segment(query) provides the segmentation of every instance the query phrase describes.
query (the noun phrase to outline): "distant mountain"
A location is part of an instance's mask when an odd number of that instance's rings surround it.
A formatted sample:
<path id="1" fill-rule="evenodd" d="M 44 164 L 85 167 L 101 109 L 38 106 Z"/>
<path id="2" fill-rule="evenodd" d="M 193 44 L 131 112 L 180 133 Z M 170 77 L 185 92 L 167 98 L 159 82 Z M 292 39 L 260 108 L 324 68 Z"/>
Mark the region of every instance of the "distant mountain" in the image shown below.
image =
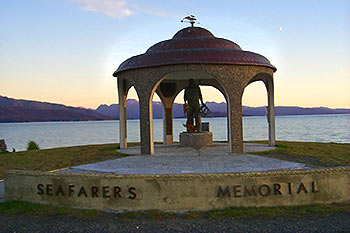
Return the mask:
<path id="1" fill-rule="evenodd" d="M 105 115 L 100 114 L 94 110 L 79 108 L 71 107 L 59 104 L 55 104 L 37 101 L 21 100 L 0 96 L 0 122 L 27 122 L 50 121 L 79 121 L 102 120 L 109 120 L 113 118 Z"/>
<path id="2" fill-rule="evenodd" d="M 119 119 L 119 104 L 105 105 L 100 105 L 96 110 L 90 109 L 71 107 L 60 104 L 26 100 L 21 100 L 0 96 L 0 122 L 27 122 L 50 121 L 81 121 L 104 120 Z M 333 109 L 322 107 L 313 108 L 287 107 L 279 106 L 275 108 L 276 112 L 276 115 L 302 115 L 325 114 L 350 114 L 350 109 Z M 212 112 L 206 117 L 227 117 L 227 107 L 226 103 L 206 102 L 206 104 Z M 139 119 L 139 101 L 130 98 L 127 102 L 127 119 Z M 266 107 L 251 107 L 243 106 L 242 110 L 244 116 L 264 116 L 266 113 Z M 161 102 L 153 102 L 153 115 L 154 119 L 159 119 L 163 118 L 163 108 Z M 182 104 L 174 103 L 173 108 L 173 114 L 174 118 L 181 118 L 185 117 Z"/>
<path id="3" fill-rule="evenodd" d="M 306 115 L 329 114 L 350 114 L 350 109 L 333 109 L 322 107 L 307 108 L 297 107 L 292 107 L 276 106 L 275 109 L 276 115 Z M 209 108 L 211 110 L 211 114 L 206 117 L 227 117 L 227 107 L 226 103 L 206 102 L 206 104 Z M 114 119 L 119 119 L 119 104 L 113 104 L 111 105 L 100 105 L 95 111 L 99 113 L 113 118 Z M 127 119 L 139 119 L 139 105 L 138 101 L 130 98 L 127 102 Z M 244 116 L 262 116 L 266 115 L 266 106 L 258 107 L 251 107 L 243 106 L 242 110 Z M 161 102 L 153 102 L 153 118 L 158 119 L 163 118 L 163 108 Z M 174 103 L 173 108 L 173 114 L 174 118 L 178 118 L 185 117 L 183 112 L 183 108 L 182 104 Z"/>
<path id="4" fill-rule="evenodd" d="M 119 119 L 119 104 L 114 104 L 110 105 L 100 105 L 96 110 L 96 112 L 113 118 L 115 119 Z M 132 99 L 128 99 L 127 102 L 127 118 L 130 119 L 138 119 L 139 117 L 139 102 L 136 100 Z M 153 102 L 153 116 L 156 120 L 157 119 L 163 118 L 163 110 L 162 103 L 160 102 Z M 174 104 L 174 111 L 176 107 L 176 112 L 180 112 L 177 109 L 179 104 Z M 182 110 L 182 104 L 181 106 L 181 112 Z M 183 116 L 183 111 L 182 114 Z"/>

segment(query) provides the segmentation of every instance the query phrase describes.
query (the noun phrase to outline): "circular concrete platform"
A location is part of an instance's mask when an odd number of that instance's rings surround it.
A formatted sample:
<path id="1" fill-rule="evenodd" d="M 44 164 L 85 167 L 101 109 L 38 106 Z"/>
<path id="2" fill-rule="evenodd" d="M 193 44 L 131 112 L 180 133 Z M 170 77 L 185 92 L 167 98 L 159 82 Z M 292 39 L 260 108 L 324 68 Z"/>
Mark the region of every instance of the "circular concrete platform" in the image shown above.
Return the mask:
<path id="1" fill-rule="evenodd" d="M 233 155 L 229 153 L 229 147 L 228 143 L 221 143 L 215 142 L 210 146 L 202 147 L 199 151 L 191 147 L 184 147 L 177 143 L 173 144 L 155 144 L 155 154 L 153 155 L 169 156 L 173 155 L 178 156 L 199 155 L 203 154 L 204 155 Z M 277 147 L 271 147 L 266 144 L 250 143 L 244 143 L 244 147 L 243 149 L 244 153 L 259 152 L 273 150 Z M 133 146 L 135 147 L 130 147 L 126 149 L 120 149 L 119 152 L 136 155 L 140 155 L 140 146 Z"/>
<path id="2" fill-rule="evenodd" d="M 263 144 L 245 144 L 244 147 L 245 154 L 232 154 L 228 153 L 228 147 L 227 143 L 216 143 L 209 147 L 202 148 L 199 153 L 195 149 L 188 147 L 182 147 L 177 144 L 167 145 L 155 145 L 155 155 L 136 155 L 140 153 L 140 146 L 132 147 L 119 152 L 135 155 L 128 157 L 73 167 L 61 172 L 94 173 L 129 174 L 139 175 L 146 174 L 158 175 L 165 174 L 200 174 L 223 173 L 258 172 L 259 171 L 268 171 L 288 169 L 302 169 L 308 167 L 303 164 L 285 161 L 256 155 L 248 154 L 248 152 L 263 151 L 274 149 L 274 147 L 269 147 Z"/>
<path id="3" fill-rule="evenodd" d="M 133 155 L 118 159 L 73 167 L 69 169 L 55 172 L 21 171 L 10 171 L 6 172 L 5 195 L 5 201 L 19 200 L 45 204 L 62 205 L 68 205 L 76 208 L 121 211 L 157 210 L 174 211 L 185 211 L 190 210 L 197 211 L 226 208 L 234 206 L 276 206 L 339 202 L 349 201 L 349 167 L 345 167 L 321 169 L 310 169 L 305 165 L 246 153 L 242 154 L 231 154 L 227 153 L 228 145 L 218 143 L 211 147 L 203 148 L 199 153 L 191 148 L 184 148 L 180 151 L 177 145 L 156 145 L 156 154 L 152 156 L 148 155 Z M 267 146 L 250 144 L 245 146 L 246 151 L 267 150 Z M 131 153 L 139 151 L 138 146 L 122 151 Z"/>

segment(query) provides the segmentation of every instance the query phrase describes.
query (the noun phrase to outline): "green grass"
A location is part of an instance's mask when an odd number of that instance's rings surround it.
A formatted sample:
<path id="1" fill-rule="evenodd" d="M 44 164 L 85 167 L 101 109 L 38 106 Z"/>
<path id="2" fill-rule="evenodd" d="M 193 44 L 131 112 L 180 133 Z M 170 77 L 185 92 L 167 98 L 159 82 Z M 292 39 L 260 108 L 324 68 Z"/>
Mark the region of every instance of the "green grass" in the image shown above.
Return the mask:
<path id="1" fill-rule="evenodd" d="M 22 214 L 34 216 L 65 216 L 78 217 L 84 219 L 93 218 L 97 216 L 102 212 L 95 210 L 85 210 L 75 209 L 68 207 L 58 207 L 51 205 L 43 205 L 20 201 L 12 201 L 10 202 L 6 202 L 0 203 L 0 213 L 11 215 L 15 215 Z"/>
<path id="2" fill-rule="evenodd" d="M 44 205 L 18 201 L 0 203 L 0 213 L 11 215 L 19 215 L 21 214 L 33 216 L 60 216 L 77 217 L 83 219 L 90 219 L 105 215 L 105 217 L 109 216 L 111 219 L 116 218 L 132 219 L 143 218 L 148 218 L 156 220 L 159 220 L 171 218 L 183 218 L 190 219 L 201 218 L 224 219 L 258 217 L 262 217 L 267 218 L 279 216 L 284 216 L 296 218 L 314 214 L 321 215 L 328 215 L 341 212 L 350 213 L 350 204 L 348 203 L 327 205 L 329 204 L 320 204 L 296 206 L 264 207 L 233 207 L 219 210 L 201 211 L 192 211 L 180 213 L 171 212 L 154 211 L 114 213 L 106 213 L 95 210 L 83 210 L 66 207 L 58 207 L 51 205 Z"/>
<path id="3" fill-rule="evenodd" d="M 316 166 L 328 167 L 339 166 L 350 166 L 350 143 L 329 143 L 307 142 L 296 142 L 278 141 L 276 144 L 277 148 L 276 150 L 261 152 L 257 152 L 253 154 L 255 154 L 287 160 L 297 162 L 301 162 L 309 165 Z"/>
<path id="4" fill-rule="evenodd" d="M 101 145 L 92 145 L 82 146 L 66 147 L 51 149 L 39 150 L 23 151 L 12 153 L 0 153 L 0 179 L 3 179 L 4 171 L 9 170 L 24 170 L 47 171 L 65 168 L 78 165 L 118 158 L 128 156 L 128 155 L 117 152 L 119 148 L 119 144 L 105 144 Z M 136 144 L 134 143 L 129 145 L 131 146 Z"/>
<path id="5" fill-rule="evenodd" d="M 216 219 L 227 218 L 236 218 L 259 217 L 273 217 L 278 216 L 301 217 L 307 215 L 316 214 L 325 215 L 342 212 L 350 213 L 350 204 L 346 204 L 336 204 L 332 205 L 322 204 L 304 205 L 298 206 L 289 206 L 267 207 L 235 207 L 219 210 L 213 210 L 205 212 L 194 212 L 194 215 L 198 215 L 202 217 L 208 217 Z"/>
<path id="6" fill-rule="evenodd" d="M 3 179 L 4 170 L 14 169 L 23 170 L 48 171 L 73 166 L 123 157 L 128 155 L 118 153 L 119 144 L 104 144 L 102 145 L 93 145 L 69 147 L 30 151 L 24 151 L 12 153 L 0 153 L 0 179 Z M 350 144 L 325 143 L 307 142 L 296 142 L 278 141 L 276 150 L 264 152 L 260 152 L 254 153 L 261 155 L 290 161 L 299 162 L 313 166 L 329 167 L 336 166 L 350 166 Z M 130 143 L 129 146 L 137 145 L 139 143 Z M 260 140 L 258 143 L 268 143 Z"/>

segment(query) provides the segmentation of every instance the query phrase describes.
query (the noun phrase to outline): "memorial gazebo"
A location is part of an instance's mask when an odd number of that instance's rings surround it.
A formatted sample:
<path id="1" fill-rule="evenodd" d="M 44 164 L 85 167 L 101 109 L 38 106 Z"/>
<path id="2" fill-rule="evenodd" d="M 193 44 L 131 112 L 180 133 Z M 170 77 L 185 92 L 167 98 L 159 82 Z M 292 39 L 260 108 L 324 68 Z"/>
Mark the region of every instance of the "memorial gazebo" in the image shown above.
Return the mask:
<path id="1" fill-rule="evenodd" d="M 152 102 L 155 91 L 163 103 L 164 139 L 164 144 L 173 144 L 173 103 L 178 93 L 186 87 L 190 78 L 194 79 L 201 85 L 208 85 L 217 88 L 225 97 L 227 104 L 227 116 L 228 137 L 230 153 L 243 153 L 242 105 L 241 100 L 245 88 L 251 83 L 257 81 L 263 81 L 267 90 L 268 102 L 267 113 L 268 117 L 269 145 L 275 146 L 275 118 L 273 73 L 277 70 L 264 56 L 251 52 L 242 50 L 239 45 L 226 39 L 216 37 L 209 31 L 203 28 L 191 26 L 177 32 L 172 39 L 159 42 L 151 47 L 143 54 L 132 57 L 123 62 L 113 74 L 118 80 L 120 133 L 120 149 L 127 149 L 126 101 L 128 90 L 133 86 L 138 94 L 140 110 L 140 120 L 141 154 L 154 154 Z"/>

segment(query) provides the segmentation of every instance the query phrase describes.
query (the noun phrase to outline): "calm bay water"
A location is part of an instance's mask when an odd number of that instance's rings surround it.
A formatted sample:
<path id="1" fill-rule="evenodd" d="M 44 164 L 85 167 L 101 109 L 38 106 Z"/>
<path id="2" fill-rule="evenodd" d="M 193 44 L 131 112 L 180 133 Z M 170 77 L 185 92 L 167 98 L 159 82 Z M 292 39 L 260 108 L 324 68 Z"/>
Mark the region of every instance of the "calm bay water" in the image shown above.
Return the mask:
<path id="1" fill-rule="evenodd" d="M 39 144 L 41 149 L 69 146 L 93 144 L 114 143 L 119 142 L 119 121 L 94 121 L 90 122 L 46 122 L 24 123 L 0 123 L 0 139 L 5 139 L 7 145 L 10 152 L 14 147 L 17 151 L 24 150 L 29 140 L 33 140 Z M 282 116 L 276 116 L 276 134 L 277 140 L 327 142 L 350 143 L 350 114 L 342 115 Z M 266 117 L 261 116 L 255 117 L 243 117 L 244 132 L 244 140 L 268 140 L 268 134 Z M 213 132 L 214 140 L 221 141 L 227 140 L 227 122 L 226 118 L 209 118 L 202 121 L 210 123 L 210 130 Z M 128 120 L 128 142 L 135 142 L 140 141 L 139 132 L 139 120 Z M 163 123 L 162 119 L 153 119 L 155 141 L 162 141 L 163 135 Z M 178 135 L 186 129 L 183 126 L 185 119 L 174 119 L 174 140 L 178 142 Z"/>

